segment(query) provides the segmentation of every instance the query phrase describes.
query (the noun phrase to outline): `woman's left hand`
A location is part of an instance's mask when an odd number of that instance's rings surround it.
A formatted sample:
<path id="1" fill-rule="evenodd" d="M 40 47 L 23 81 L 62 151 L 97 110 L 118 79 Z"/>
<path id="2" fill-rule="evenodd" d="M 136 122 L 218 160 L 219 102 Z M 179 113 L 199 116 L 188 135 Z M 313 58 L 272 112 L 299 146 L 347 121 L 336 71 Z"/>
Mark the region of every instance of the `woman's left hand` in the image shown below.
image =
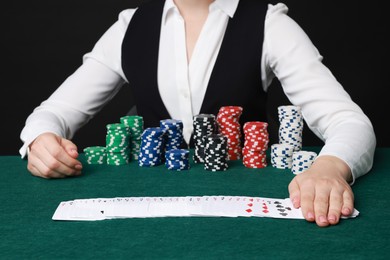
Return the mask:
<path id="1" fill-rule="evenodd" d="M 354 207 L 354 195 L 349 183 L 352 179 L 352 175 L 349 166 L 343 161 L 333 156 L 326 156 L 325 155 L 317 158 L 310 168 L 304 172 L 295 176 L 288 186 L 291 200 L 295 208 L 301 207 L 303 215 L 307 221 L 316 222 L 318 226 L 323 227 L 338 224 L 341 216 L 348 216 L 353 213 Z"/>

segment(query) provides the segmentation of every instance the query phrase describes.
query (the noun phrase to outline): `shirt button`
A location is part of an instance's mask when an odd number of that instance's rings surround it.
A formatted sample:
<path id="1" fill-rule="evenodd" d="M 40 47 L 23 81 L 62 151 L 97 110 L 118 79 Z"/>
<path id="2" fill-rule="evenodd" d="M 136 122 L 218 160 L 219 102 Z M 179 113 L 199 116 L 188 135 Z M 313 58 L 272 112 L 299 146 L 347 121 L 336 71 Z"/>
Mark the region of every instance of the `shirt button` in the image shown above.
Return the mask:
<path id="1" fill-rule="evenodd" d="M 189 93 L 186 91 L 182 91 L 181 95 L 186 99 L 190 98 L 189 97 Z"/>

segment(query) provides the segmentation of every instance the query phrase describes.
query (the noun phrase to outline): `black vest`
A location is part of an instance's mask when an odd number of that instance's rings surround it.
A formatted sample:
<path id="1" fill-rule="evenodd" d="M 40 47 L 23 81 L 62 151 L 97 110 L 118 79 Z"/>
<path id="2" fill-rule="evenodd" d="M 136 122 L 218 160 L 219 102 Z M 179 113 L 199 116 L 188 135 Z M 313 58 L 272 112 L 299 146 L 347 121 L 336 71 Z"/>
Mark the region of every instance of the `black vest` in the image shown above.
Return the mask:
<path id="1" fill-rule="evenodd" d="M 261 79 L 261 62 L 265 17 L 268 2 L 260 0 L 240 0 L 239 4 L 233 18 L 230 18 L 217 59 L 210 78 L 200 112 L 217 115 L 220 106 L 243 106 L 243 113 L 240 119 L 241 124 L 248 121 L 266 121 L 266 94 L 263 90 Z M 135 13 L 127 29 L 122 45 L 122 68 L 134 91 L 138 116 L 143 116 L 145 127 L 159 127 L 159 120 L 171 118 L 163 103 L 158 90 L 157 78 L 159 43 L 161 23 L 165 0 L 155 0 L 140 6 Z"/>

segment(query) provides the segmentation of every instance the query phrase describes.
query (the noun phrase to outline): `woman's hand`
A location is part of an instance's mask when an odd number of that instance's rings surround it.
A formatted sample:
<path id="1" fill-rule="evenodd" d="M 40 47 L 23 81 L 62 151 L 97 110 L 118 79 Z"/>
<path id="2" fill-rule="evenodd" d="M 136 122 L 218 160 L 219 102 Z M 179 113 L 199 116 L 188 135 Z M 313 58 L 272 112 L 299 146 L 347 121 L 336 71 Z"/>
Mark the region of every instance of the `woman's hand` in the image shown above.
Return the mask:
<path id="1" fill-rule="evenodd" d="M 33 175 L 45 178 L 63 178 L 71 176 L 77 176 L 81 174 L 82 164 L 77 160 L 78 154 L 76 145 L 70 141 L 52 133 L 45 133 L 38 136 L 29 146 L 30 150 L 28 154 L 28 163 L 27 168 Z"/>
<path id="2" fill-rule="evenodd" d="M 354 197 L 353 192 L 348 182 L 351 181 L 352 175 L 349 167 L 345 162 L 333 156 L 322 156 L 317 158 L 311 167 L 307 170 L 298 175 L 290 182 L 289 187 L 290 198 L 295 208 L 301 207 L 303 215 L 307 221 L 316 222 L 318 226 L 324 227 L 330 225 L 338 224 L 341 216 L 349 216 L 354 211 Z"/>

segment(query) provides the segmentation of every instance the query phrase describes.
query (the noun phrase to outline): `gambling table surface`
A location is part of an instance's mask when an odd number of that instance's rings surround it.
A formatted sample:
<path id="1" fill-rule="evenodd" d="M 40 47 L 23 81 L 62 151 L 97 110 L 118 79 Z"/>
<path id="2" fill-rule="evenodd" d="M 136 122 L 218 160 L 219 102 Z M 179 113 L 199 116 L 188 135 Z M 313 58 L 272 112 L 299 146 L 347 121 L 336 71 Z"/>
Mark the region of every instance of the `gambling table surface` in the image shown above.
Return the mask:
<path id="1" fill-rule="evenodd" d="M 115 219 L 96 221 L 56 221 L 51 219 L 60 202 L 77 199 L 150 196 L 189 196 L 222 195 L 251 196 L 275 198 L 288 198 L 287 185 L 294 176 L 289 170 L 274 169 L 271 165 L 262 169 L 248 169 L 240 161 L 229 162 L 229 170 L 222 172 L 213 172 L 204 170 L 201 164 L 191 163 L 191 170 L 178 172 L 166 169 L 164 165 L 152 167 L 140 167 L 135 161 L 123 166 L 101 165 L 88 165 L 83 154 L 79 157 L 84 163 L 83 175 L 75 178 L 49 180 L 31 176 L 26 167 L 27 161 L 17 156 L 0 156 L 0 197 L 1 201 L 0 214 L 0 259 L 389 259 L 390 217 L 390 148 L 377 148 L 375 156 L 375 164 L 370 173 L 358 179 L 352 187 L 355 194 L 355 207 L 361 213 L 355 218 L 342 220 L 338 225 L 322 228 L 303 220 L 249 217 L 183 217 Z M 306 150 L 319 151 L 319 147 L 307 147 Z"/>

